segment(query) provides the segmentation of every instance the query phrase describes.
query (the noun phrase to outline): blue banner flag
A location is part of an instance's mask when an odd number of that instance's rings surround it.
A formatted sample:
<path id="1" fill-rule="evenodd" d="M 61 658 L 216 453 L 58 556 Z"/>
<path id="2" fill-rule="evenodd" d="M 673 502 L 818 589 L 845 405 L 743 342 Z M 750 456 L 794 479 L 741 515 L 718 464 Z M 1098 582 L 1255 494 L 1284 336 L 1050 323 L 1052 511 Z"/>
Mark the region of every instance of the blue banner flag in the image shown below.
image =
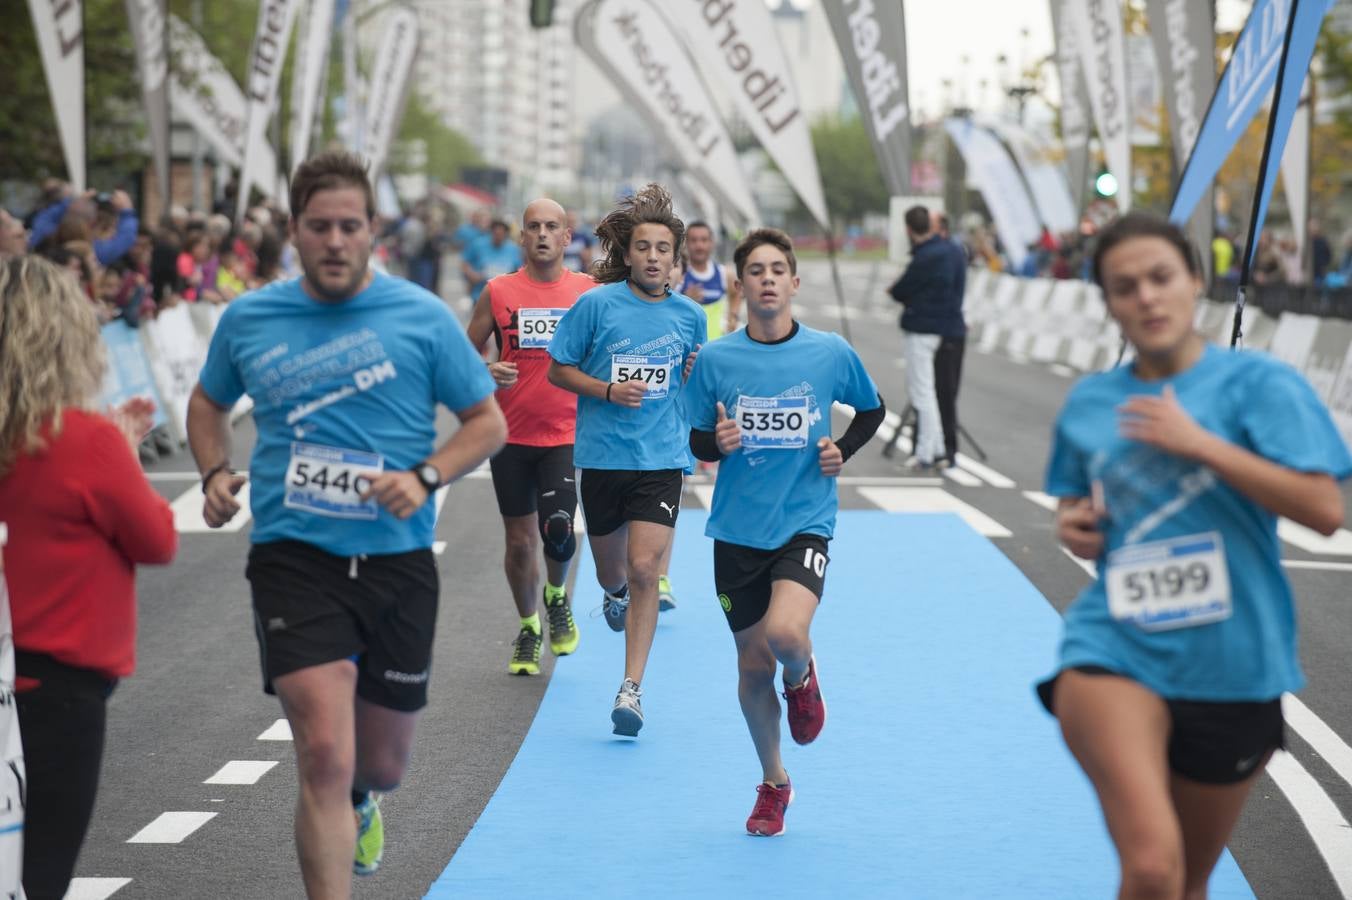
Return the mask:
<path id="1" fill-rule="evenodd" d="M 1269 165 L 1277 167 L 1288 129 L 1322 21 L 1335 0 L 1256 0 L 1218 85 L 1181 178 L 1170 214 L 1172 222 L 1185 224 L 1215 178 L 1225 160 L 1277 81 L 1279 71 L 1283 73 L 1282 95 L 1276 98 L 1272 115 L 1277 118 Z M 1264 215 L 1272 180 L 1268 178 L 1259 213 Z M 1284 106 L 1288 107 L 1284 121 L 1280 118 Z"/>

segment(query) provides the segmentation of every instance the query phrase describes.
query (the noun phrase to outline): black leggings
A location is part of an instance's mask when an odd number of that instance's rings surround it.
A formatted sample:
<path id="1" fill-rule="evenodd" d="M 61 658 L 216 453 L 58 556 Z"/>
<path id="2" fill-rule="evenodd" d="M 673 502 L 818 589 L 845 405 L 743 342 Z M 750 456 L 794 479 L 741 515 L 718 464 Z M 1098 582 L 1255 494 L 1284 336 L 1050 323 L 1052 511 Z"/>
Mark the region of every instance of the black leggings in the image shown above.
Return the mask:
<path id="1" fill-rule="evenodd" d="M 106 728 L 106 702 L 116 683 L 89 671 L 60 664 L 45 656 L 19 652 L 15 661 L 18 676 L 40 679 L 40 686 L 15 695 L 23 746 L 26 772 L 23 884 L 28 900 L 63 900 L 91 819 L 99 778 Z"/>
<path id="2" fill-rule="evenodd" d="M 961 374 L 965 345 L 965 337 L 943 337 L 934 357 L 935 381 L 935 391 L 944 435 L 945 455 L 950 463 L 955 462 L 958 445 L 958 422 L 956 402 L 961 380 Z"/>

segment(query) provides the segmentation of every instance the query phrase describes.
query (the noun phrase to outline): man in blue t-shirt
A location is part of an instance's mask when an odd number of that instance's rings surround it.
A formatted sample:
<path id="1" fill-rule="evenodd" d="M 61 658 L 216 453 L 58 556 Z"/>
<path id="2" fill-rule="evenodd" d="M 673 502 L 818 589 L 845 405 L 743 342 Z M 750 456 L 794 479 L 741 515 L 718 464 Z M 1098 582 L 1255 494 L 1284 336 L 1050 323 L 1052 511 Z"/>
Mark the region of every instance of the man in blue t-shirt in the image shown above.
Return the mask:
<path id="1" fill-rule="evenodd" d="M 519 244 L 508 240 L 510 228 L 505 220 L 497 219 L 492 222 L 489 235 L 477 239 L 467 247 L 463 256 L 462 271 L 470 287 L 471 300 L 476 301 L 484 287 L 491 278 L 517 271 L 523 262 Z"/>
<path id="2" fill-rule="evenodd" d="M 454 317 L 440 299 L 414 284 L 370 270 L 374 200 L 364 160 L 341 151 L 312 158 L 299 167 L 291 184 L 291 237 L 303 266 L 304 278 L 269 284 L 230 303 L 217 328 L 188 410 L 188 440 L 202 476 L 205 521 L 218 528 L 238 513 L 245 477 L 231 470 L 229 412 L 241 395 L 251 396 L 258 435 L 248 470 L 253 524 L 248 569 L 266 691 L 279 696 L 294 736 L 300 791 L 296 817 L 297 846 L 305 889 L 310 896 L 350 896 L 351 873 L 375 872 L 383 850 L 383 827 L 372 791 L 390 791 L 402 780 L 419 711 L 425 705 L 440 582 L 431 550 L 435 512 L 430 500 L 436 489 L 475 468 L 504 445 L 507 427 L 494 397 L 494 383 Z M 454 411 L 462 425 L 441 447 L 434 447 L 437 403 Z"/>
<path id="3" fill-rule="evenodd" d="M 595 238 L 583 227 L 576 213 L 570 210 L 567 214 L 567 226 L 571 235 L 569 244 L 565 249 L 563 260 L 564 267 L 571 271 L 587 274 L 593 261 L 594 255 Z"/>
<path id="4" fill-rule="evenodd" d="M 625 631 L 625 672 L 611 715 L 615 734 L 635 737 L 643 723 L 640 686 L 654 636 L 659 605 L 658 588 L 661 560 L 672 542 L 687 461 L 688 426 L 679 401 L 696 349 L 706 340 L 705 315 L 696 303 L 670 290 L 666 280 L 683 239 L 684 225 L 672 212 L 670 195 L 655 183 L 624 201 L 596 228 L 605 256 L 590 273 L 601 285 L 581 295 L 560 321 L 549 346 L 549 381 L 579 395 L 574 450 L 579 492 L 599 581 L 604 590 L 603 611 L 612 630 Z"/>
<path id="5" fill-rule="evenodd" d="M 751 835 L 782 835 L 785 810 L 794 796 L 779 750 L 779 706 L 773 681 L 781 664 L 791 735 L 801 745 L 815 740 L 827 717 L 808 628 L 820 602 L 837 509 L 836 478 L 844 462 L 870 439 L 886 415 L 882 399 L 857 354 L 840 336 L 811 329 L 794 320 L 791 301 L 800 286 L 791 239 L 776 228 L 752 231 L 735 250 L 734 261 L 747 312 L 747 327 L 702 348 L 687 386 L 685 401 L 691 424 L 690 450 L 701 459 L 721 462 L 706 534 L 714 539 L 714 584 L 737 646 L 741 706 L 764 772 L 756 803 L 745 827 Z M 855 407 L 853 422 L 837 442 L 830 437 L 832 402 Z"/>

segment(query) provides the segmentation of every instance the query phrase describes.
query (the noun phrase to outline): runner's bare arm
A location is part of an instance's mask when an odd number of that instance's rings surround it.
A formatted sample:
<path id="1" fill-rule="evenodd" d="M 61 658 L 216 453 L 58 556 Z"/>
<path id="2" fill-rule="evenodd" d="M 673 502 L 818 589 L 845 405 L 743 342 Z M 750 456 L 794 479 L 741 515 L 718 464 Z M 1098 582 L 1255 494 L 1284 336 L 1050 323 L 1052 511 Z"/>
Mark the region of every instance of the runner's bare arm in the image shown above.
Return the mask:
<path id="1" fill-rule="evenodd" d="M 1193 420 L 1178 402 L 1171 386 L 1166 386 L 1161 396 L 1135 396 L 1119 407 L 1122 434 L 1175 455 L 1194 460 L 1208 467 L 1228 484 L 1271 512 L 1327 535 L 1333 534 L 1342 524 L 1344 514 L 1342 496 L 1335 479 L 1327 473 L 1296 471 L 1258 455 L 1207 430 Z"/>
<path id="2" fill-rule="evenodd" d="M 641 379 L 616 383 L 606 382 L 588 375 L 575 366 L 561 364 L 555 360 L 551 360 L 547 376 L 550 383 L 581 396 L 592 397 L 632 408 L 640 408 L 646 385 Z"/>
<path id="3" fill-rule="evenodd" d="M 187 430 L 189 446 L 200 473 L 204 476 L 203 491 L 205 496 L 203 518 L 210 527 L 217 528 L 229 521 L 241 508 L 235 497 L 245 482 L 245 477 L 231 473 L 228 465 L 231 441 L 230 436 L 229 410 L 216 404 L 198 383 L 189 400 L 187 415 Z"/>
<path id="4" fill-rule="evenodd" d="M 466 326 L 466 333 L 471 343 L 478 352 L 483 353 L 489 338 L 493 334 L 494 324 L 491 302 L 491 284 L 485 286 L 475 304 L 469 321 Z"/>

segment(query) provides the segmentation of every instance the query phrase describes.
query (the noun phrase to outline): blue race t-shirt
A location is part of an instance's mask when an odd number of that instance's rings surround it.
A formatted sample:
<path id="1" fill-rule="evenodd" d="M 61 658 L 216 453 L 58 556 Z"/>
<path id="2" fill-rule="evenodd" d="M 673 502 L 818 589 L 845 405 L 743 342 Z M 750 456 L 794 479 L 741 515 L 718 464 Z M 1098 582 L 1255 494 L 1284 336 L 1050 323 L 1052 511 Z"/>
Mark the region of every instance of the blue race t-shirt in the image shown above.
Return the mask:
<path id="1" fill-rule="evenodd" d="M 477 239 L 467 247 L 463 255 L 464 261 L 473 269 L 483 276 L 482 280 L 473 284 L 470 290 L 471 300 L 477 300 L 484 286 L 491 278 L 517 271 L 522 266 L 523 261 L 519 245 L 509 239 L 495 247 L 490 234 Z"/>
<path id="2" fill-rule="evenodd" d="M 300 279 L 274 283 L 230 302 L 215 330 L 200 378 L 202 388 L 217 405 L 229 408 L 246 392 L 253 400 L 258 436 L 250 464 L 250 502 L 254 523 L 251 539 L 255 544 L 290 539 L 305 541 L 336 555 L 385 554 L 430 547 L 435 523 L 434 505 L 429 503 L 403 522 L 372 501 L 362 502 L 358 496 L 367 486 L 361 472 L 407 470 L 432 454 L 436 403 L 459 412 L 491 396 L 496 386 L 456 319 L 439 298 L 407 281 L 377 272 L 367 288 L 343 303 L 322 303 L 305 294 Z"/>
<path id="3" fill-rule="evenodd" d="M 806 533 L 832 537 L 837 511 L 837 479 L 820 474 L 818 439 L 831 436 L 831 403 L 836 400 L 864 411 L 878 408 L 880 395 L 857 354 L 840 336 L 799 325 L 795 334 L 783 342 L 770 344 L 753 341 L 744 329 L 712 342 L 699 352 L 684 399 L 692 428 L 712 431 L 717 421 L 716 403 L 722 401 L 728 416 L 741 422 L 743 447 L 721 460 L 706 534 L 718 540 L 761 549 L 778 549 L 796 534 Z"/>
<path id="4" fill-rule="evenodd" d="M 1168 699 L 1220 702 L 1269 700 L 1302 687 L 1292 595 L 1281 566 L 1275 516 L 1222 481 L 1210 468 L 1120 436 L 1118 406 L 1134 395 L 1158 395 L 1171 384 L 1182 406 L 1200 426 L 1234 444 L 1288 468 L 1345 478 L 1352 470 L 1352 458 L 1322 403 L 1298 372 L 1269 356 L 1248 352 L 1230 352 L 1208 345 L 1201 359 L 1187 370 L 1164 380 L 1141 381 L 1129 365 L 1087 377 L 1074 386 L 1057 420 L 1047 476 L 1047 492 L 1057 497 L 1089 497 L 1095 480 L 1101 483 L 1107 516 L 1103 523 L 1106 553 L 1098 562 L 1099 576 L 1067 610 L 1059 668 L 1094 664 L 1121 673 Z M 1150 555 L 1149 543 L 1181 553 L 1211 546 L 1218 532 L 1228 575 L 1231 610 L 1228 619 L 1167 630 L 1151 630 L 1111 616 L 1105 583 L 1107 555 L 1127 546 L 1140 559 Z M 1167 572 L 1167 564 L 1156 573 L 1145 571 L 1134 581 L 1130 597 L 1176 595 L 1193 578 L 1200 588 L 1210 576 L 1204 568 Z"/>
<path id="5" fill-rule="evenodd" d="M 626 282 L 601 285 L 584 293 L 561 319 L 548 348 L 551 357 L 560 364 L 575 366 L 584 373 L 609 383 L 642 378 L 649 386 L 640 409 L 630 409 L 601 398 L 579 396 L 573 461 L 580 468 L 651 471 L 688 468 L 688 425 L 678 400 L 683 389 L 682 368 L 689 353 L 707 340 L 707 319 L 702 309 L 689 298 L 669 291 L 660 301 L 644 301 L 633 294 Z"/>

